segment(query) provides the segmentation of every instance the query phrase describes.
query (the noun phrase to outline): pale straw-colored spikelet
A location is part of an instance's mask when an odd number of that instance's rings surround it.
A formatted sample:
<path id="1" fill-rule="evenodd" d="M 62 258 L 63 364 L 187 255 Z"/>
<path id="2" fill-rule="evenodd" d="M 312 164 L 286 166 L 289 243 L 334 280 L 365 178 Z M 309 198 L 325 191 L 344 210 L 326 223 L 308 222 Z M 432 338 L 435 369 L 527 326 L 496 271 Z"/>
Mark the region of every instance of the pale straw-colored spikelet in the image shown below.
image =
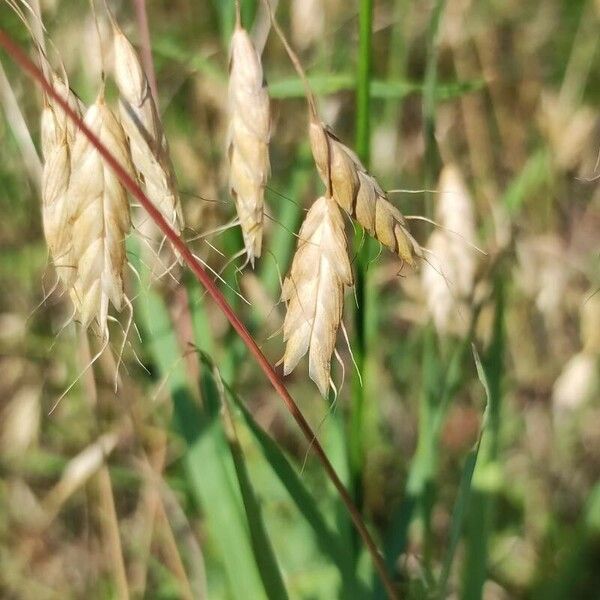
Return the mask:
<path id="1" fill-rule="evenodd" d="M 600 390 L 599 359 L 597 355 L 581 351 L 571 357 L 564 366 L 562 371 L 554 384 L 552 392 L 552 403 L 555 413 L 567 412 L 576 409 L 597 396 Z"/>
<path id="2" fill-rule="evenodd" d="M 181 205 L 176 180 L 167 142 L 149 84 L 137 54 L 130 42 L 119 28 L 113 23 L 114 55 L 114 65 L 115 79 L 120 93 L 119 106 L 122 125 L 129 140 L 132 160 L 140 182 L 150 199 L 177 233 L 180 234 L 184 226 Z"/>
<path id="3" fill-rule="evenodd" d="M 61 281 L 68 287 L 73 283 L 75 272 L 72 254 L 71 206 L 67 195 L 71 172 L 70 165 L 70 155 L 76 129 L 74 125 L 57 102 L 48 97 L 44 99 L 41 121 L 41 142 L 44 161 L 42 176 L 42 217 L 44 233 L 56 271 Z M 52 82 L 55 89 L 68 103 L 78 116 L 81 116 L 82 104 L 59 77 L 53 75 Z"/>
<path id="4" fill-rule="evenodd" d="M 73 204 L 73 254 L 76 260 L 77 274 L 72 295 L 84 328 L 95 322 L 104 338 L 108 335 L 107 320 L 109 301 L 120 312 L 124 301 L 123 274 L 126 258 L 125 239 L 130 227 L 129 207 L 125 188 L 91 143 L 83 133 L 78 132 L 74 141 L 71 159 L 71 180 L 69 190 L 69 199 Z M 84 119 L 86 124 L 97 136 L 124 168 L 133 172 L 124 131 L 119 122 L 106 104 L 102 92 L 97 100 L 87 111 Z"/>
<path id="5" fill-rule="evenodd" d="M 231 56 L 229 86 L 229 135 L 228 154 L 230 166 L 229 180 L 231 193 L 234 198 L 244 240 L 245 249 L 250 263 L 254 266 L 254 259 L 261 256 L 264 213 L 264 192 L 270 170 L 268 147 L 270 135 L 270 117 L 269 98 L 260 58 L 247 32 L 238 25 L 234 32 L 231 45 Z"/>
<path id="6" fill-rule="evenodd" d="M 291 15 L 290 20 L 292 32 L 292 39 L 295 46 L 301 49 L 306 49 L 318 42 L 323 36 L 325 28 L 325 8 L 323 0 L 293 0 L 291 6 Z"/>
<path id="7" fill-rule="evenodd" d="M 475 243 L 475 222 L 472 199 L 457 167 L 449 164 L 442 171 L 439 182 L 436 211 L 436 219 L 443 228 L 434 231 L 426 243 L 431 255 L 430 264 L 423 266 L 422 281 L 428 307 L 437 329 L 441 332 L 447 332 L 457 320 L 458 312 L 465 309 L 463 302 L 472 292 L 477 265 L 476 257 L 471 245 Z"/>
<path id="8" fill-rule="evenodd" d="M 289 374 L 305 354 L 309 351 L 309 375 L 325 397 L 330 386 L 330 364 L 335 345 L 337 331 L 342 317 L 344 291 L 347 286 L 351 286 L 353 280 L 346 242 L 343 216 L 334 200 L 325 196 L 318 199 L 310 209 L 300 230 L 298 246 L 290 272 L 283 283 L 282 298 L 288 305 L 283 329 L 286 346 L 284 357 L 284 373 Z"/>
<path id="9" fill-rule="evenodd" d="M 409 232 L 404 218 L 398 209 L 390 203 L 386 194 L 373 176 L 369 174 L 355 153 L 341 142 L 327 127 L 312 116 L 309 129 L 312 151 L 320 176 L 327 187 L 331 189 L 333 197 L 339 205 L 359 223 L 369 234 L 411 266 L 415 265 L 415 259 L 422 257 L 422 251 L 419 245 Z"/>
<path id="10" fill-rule="evenodd" d="M 580 337 L 582 349 L 570 358 L 564 366 L 560 375 L 554 383 L 552 395 L 553 408 L 556 413 L 567 412 L 575 409 L 596 397 L 600 391 L 600 295 L 592 290 L 582 304 L 580 310 Z"/>
<path id="11" fill-rule="evenodd" d="M 437 330 L 442 333 L 455 332 L 461 329 L 460 324 L 464 326 L 467 308 L 464 302 L 472 292 L 477 268 L 477 261 L 472 246 L 475 242 L 475 221 L 472 199 L 457 167 L 449 164 L 442 171 L 439 182 L 436 211 L 436 219 L 443 228 L 435 230 L 428 239 L 427 246 L 431 257 L 422 269 L 422 282 L 428 308 Z"/>

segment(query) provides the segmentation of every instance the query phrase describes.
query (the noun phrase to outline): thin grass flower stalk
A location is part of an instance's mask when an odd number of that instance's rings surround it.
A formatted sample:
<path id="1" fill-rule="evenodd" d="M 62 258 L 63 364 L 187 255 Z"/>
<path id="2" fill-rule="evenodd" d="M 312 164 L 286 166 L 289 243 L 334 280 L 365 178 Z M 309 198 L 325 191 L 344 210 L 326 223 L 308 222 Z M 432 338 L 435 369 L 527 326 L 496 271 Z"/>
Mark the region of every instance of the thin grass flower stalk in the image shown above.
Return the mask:
<path id="1" fill-rule="evenodd" d="M 108 338 L 107 321 L 110 302 L 118 312 L 122 310 L 125 300 L 123 282 L 123 274 L 126 262 L 125 240 L 130 228 L 130 215 L 126 189 L 112 169 L 108 167 L 95 146 L 81 129 L 74 138 L 71 160 L 71 178 L 69 190 L 69 200 L 72 204 L 72 237 L 73 255 L 77 265 L 77 272 L 72 295 L 83 326 L 96 325 L 104 339 Z M 102 91 L 95 103 L 87 110 L 84 120 L 87 126 L 108 149 L 123 168 L 133 174 L 127 142 L 123 128 L 106 103 Z"/>
<path id="2" fill-rule="evenodd" d="M 239 13 L 232 39 L 229 86 L 229 138 L 228 149 L 230 190 L 235 202 L 242 232 L 248 260 L 253 267 L 256 258 L 260 257 L 262 250 L 264 211 L 264 191 L 270 171 L 268 146 L 270 138 L 270 115 L 269 98 L 260 58 L 247 31 L 240 26 Z"/>
<path id="3" fill-rule="evenodd" d="M 290 272 L 283 283 L 282 298 L 288 305 L 283 329 L 286 346 L 284 357 L 284 374 L 289 374 L 305 354 L 309 352 L 309 376 L 316 384 L 322 395 L 326 397 L 330 384 L 330 364 L 342 315 L 345 288 L 352 286 L 353 280 L 344 229 L 344 218 L 334 199 L 323 196 L 314 202 L 308 213 L 300 230 L 298 246 Z"/>
<path id="4" fill-rule="evenodd" d="M 122 125 L 129 141 L 132 159 L 139 181 L 148 196 L 178 234 L 183 230 L 184 221 L 177 183 L 166 138 L 148 80 L 135 50 L 117 24 L 113 20 L 114 73 L 120 96 L 119 107 Z"/>

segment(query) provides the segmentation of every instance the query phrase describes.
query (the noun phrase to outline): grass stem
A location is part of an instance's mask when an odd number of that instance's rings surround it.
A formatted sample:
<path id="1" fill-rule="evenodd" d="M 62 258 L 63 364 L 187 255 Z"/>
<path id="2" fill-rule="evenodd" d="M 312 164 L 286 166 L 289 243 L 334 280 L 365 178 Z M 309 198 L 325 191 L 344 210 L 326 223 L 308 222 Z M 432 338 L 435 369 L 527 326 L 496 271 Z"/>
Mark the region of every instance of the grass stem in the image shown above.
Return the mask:
<path id="1" fill-rule="evenodd" d="M 366 374 L 366 361 L 368 350 L 368 296 L 367 292 L 368 282 L 367 274 L 371 244 L 359 226 L 355 241 L 359 249 L 357 259 L 355 289 L 357 306 L 354 314 L 355 342 L 354 354 L 358 373 L 354 374 L 352 389 L 352 409 L 350 419 L 350 461 L 355 497 L 359 506 L 362 502 L 362 468 L 364 460 L 364 407 L 368 386 Z M 359 157 L 368 169 L 370 155 L 370 103 L 372 44 L 373 0 L 360 0 L 359 11 L 359 44 L 356 85 L 356 147 Z"/>

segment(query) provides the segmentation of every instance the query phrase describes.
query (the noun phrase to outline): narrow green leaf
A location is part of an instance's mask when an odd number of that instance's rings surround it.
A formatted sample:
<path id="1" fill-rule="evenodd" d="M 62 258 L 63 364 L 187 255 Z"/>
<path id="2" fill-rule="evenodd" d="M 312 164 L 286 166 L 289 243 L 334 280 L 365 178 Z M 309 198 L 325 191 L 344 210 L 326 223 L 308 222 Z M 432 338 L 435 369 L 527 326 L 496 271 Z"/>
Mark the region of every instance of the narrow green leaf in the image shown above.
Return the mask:
<path id="1" fill-rule="evenodd" d="M 218 416 L 218 409 L 207 402 L 203 411 L 191 388 L 168 311 L 161 297 L 149 287 L 149 274 L 138 256 L 139 246 L 130 240 L 137 269 L 140 273 L 139 296 L 136 305 L 136 314 L 156 364 L 158 377 L 166 379 L 173 401 L 175 426 L 187 443 L 188 450 L 182 459 L 190 489 L 204 511 L 208 530 L 218 549 L 228 581 L 232 597 L 237 600 L 249 598 L 266 598 L 265 590 L 255 561 L 234 467 Z"/>
<path id="2" fill-rule="evenodd" d="M 499 275 L 496 282 L 496 307 L 493 338 L 485 357 L 482 361 L 475 350 L 474 353 L 478 375 L 485 391 L 487 402 L 479 447 L 479 451 L 471 482 L 471 496 L 469 504 L 466 544 L 466 557 L 464 567 L 462 597 L 466 600 L 478 600 L 481 596 L 487 573 L 489 539 L 492 526 L 496 496 L 501 482 L 501 469 L 498 460 L 499 445 L 500 413 L 502 394 L 501 390 L 504 368 L 504 296 L 502 279 Z"/>
<path id="3" fill-rule="evenodd" d="M 203 401 L 214 410 L 221 407 L 220 413 L 224 424 L 225 435 L 233 463 L 248 523 L 252 548 L 265 589 L 270 600 L 287 600 L 288 596 L 278 564 L 265 526 L 259 501 L 249 476 L 244 456 L 235 432 L 235 426 L 230 416 L 228 402 L 224 393 L 215 368 L 211 368 L 206 362 L 201 360 L 202 369 L 201 374 L 202 391 Z"/>

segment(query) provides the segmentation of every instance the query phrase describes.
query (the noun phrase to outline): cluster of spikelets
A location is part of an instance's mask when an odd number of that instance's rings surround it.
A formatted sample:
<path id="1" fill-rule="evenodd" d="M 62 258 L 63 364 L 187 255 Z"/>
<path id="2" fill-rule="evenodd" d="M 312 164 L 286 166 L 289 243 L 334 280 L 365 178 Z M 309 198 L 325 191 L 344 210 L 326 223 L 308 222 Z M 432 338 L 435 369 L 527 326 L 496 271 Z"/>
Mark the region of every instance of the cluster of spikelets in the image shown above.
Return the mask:
<path id="1" fill-rule="evenodd" d="M 309 353 L 309 375 L 324 396 L 331 385 L 330 367 L 338 329 L 342 319 L 345 289 L 352 285 L 353 279 L 349 257 L 342 209 L 358 222 L 369 234 L 411 266 L 422 256 L 422 250 L 407 229 L 405 220 L 399 211 L 390 203 L 386 194 L 373 176 L 369 174 L 354 152 L 340 141 L 318 118 L 315 100 L 307 84 L 307 98 L 309 106 L 309 136 L 317 169 L 326 187 L 326 195 L 318 199 L 309 210 L 299 233 L 298 246 L 290 271 L 283 284 L 282 297 L 287 309 L 283 330 L 286 347 L 283 360 L 285 374 L 289 374 L 305 354 Z M 235 200 L 248 258 L 252 265 L 261 252 L 264 211 L 264 192 L 269 170 L 268 144 L 270 135 L 269 100 L 259 56 L 248 35 L 240 25 L 238 4 L 237 22 L 232 42 L 229 90 L 230 128 L 229 158 L 230 162 L 230 187 Z M 273 24 L 302 78 L 306 80 L 297 58 L 272 15 Z"/>
<path id="2" fill-rule="evenodd" d="M 110 303 L 119 313 L 128 302 L 124 289 L 124 272 L 126 264 L 125 240 L 131 228 L 130 209 L 126 191 L 119 179 L 103 160 L 95 147 L 68 117 L 57 102 L 48 97 L 44 101 L 42 116 L 42 149 L 44 158 L 42 196 L 44 232 L 59 279 L 67 290 L 74 305 L 75 316 L 85 328 L 91 327 L 107 342 L 109 333 L 107 323 Z M 183 222 L 177 188 L 165 138 L 147 80 L 134 49 L 113 21 L 115 61 L 115 77 L 120 95 L 120 119 L 108 106 L 104 97 L 104 84 L 95 102 L 87 109 L 59 76 L 53 76 L 54 88 L 106 147 L 125 170 L 137 178 L 151 200 L 178 233 L 182 230 Z"/>
<path id="3" fill-rule="evenodd" d="M 230 190 L 235 202 L 248 260 L 253 267 L 255 259 L 261 256 L 264 218 L 264 192 L 270 169 L 268 147 L 270 135 L 270 120 L 269 97 L 263 74 L 260 57 L 248 33 L 241 27 L 239 13 L 231 44 L 230 74 L 229 83 L 229 141 L 228 146 Z"/>
<path id="4" fill-rule="evenodd" d="M 404 217 L 351 149 L 344 145 L 319 118 L 313 94 L 308 89 L 309 117 L 309 137 L 316 166 L 327 192 L 312 204 L 299 233 L 298 247 L 281 293 L 287 307 L 283 331 L 286 347 L 283 362 L 286 375 L 294 369 L 305 354 L 309 353 L 309 374 L 324 396 L 332 383 L 329 371 L 343 312 L 345 290 L 353 284 L 344 217 L 344 211 L 370 235 L 412 267 L 423 256 L 422 249 L 408 231 Z M 48 99 L 44 111 L 44 140 L 44 219 L 46 236 L 57 271 L 73 300 L 77 316 L 86 327 L 92 325 L 108 340 L 107 318 L 110 303 L 119 312 L 128 301 L 124 293 L 123 274 L 126 262 L 125 240 L 131 225 L 126 192 L 114 174 L 105 165 L 94 147 Z M 63 95 L 124 167 L 134 174 L 147 195 L 178 234 L 184 226 L 173 168 L 156 106 L 148 82 L 135 51 L 112 18 L 114 45 L 115 79 L 120 93 L 118 118 L 106 104 L 102 92 L 88 111 L 64 84 L 60 83 Z M 248 262 L 253 265 L 261 254 L 264 218 L 264 195 L 270 168 L 269 164 L 270 110 L 260 57 L 248 33 L 241 27 L 239 12 L 232 39 L 229 88 L 229 129 L 228 148 L 230 189 L 235 202 Z"/>

